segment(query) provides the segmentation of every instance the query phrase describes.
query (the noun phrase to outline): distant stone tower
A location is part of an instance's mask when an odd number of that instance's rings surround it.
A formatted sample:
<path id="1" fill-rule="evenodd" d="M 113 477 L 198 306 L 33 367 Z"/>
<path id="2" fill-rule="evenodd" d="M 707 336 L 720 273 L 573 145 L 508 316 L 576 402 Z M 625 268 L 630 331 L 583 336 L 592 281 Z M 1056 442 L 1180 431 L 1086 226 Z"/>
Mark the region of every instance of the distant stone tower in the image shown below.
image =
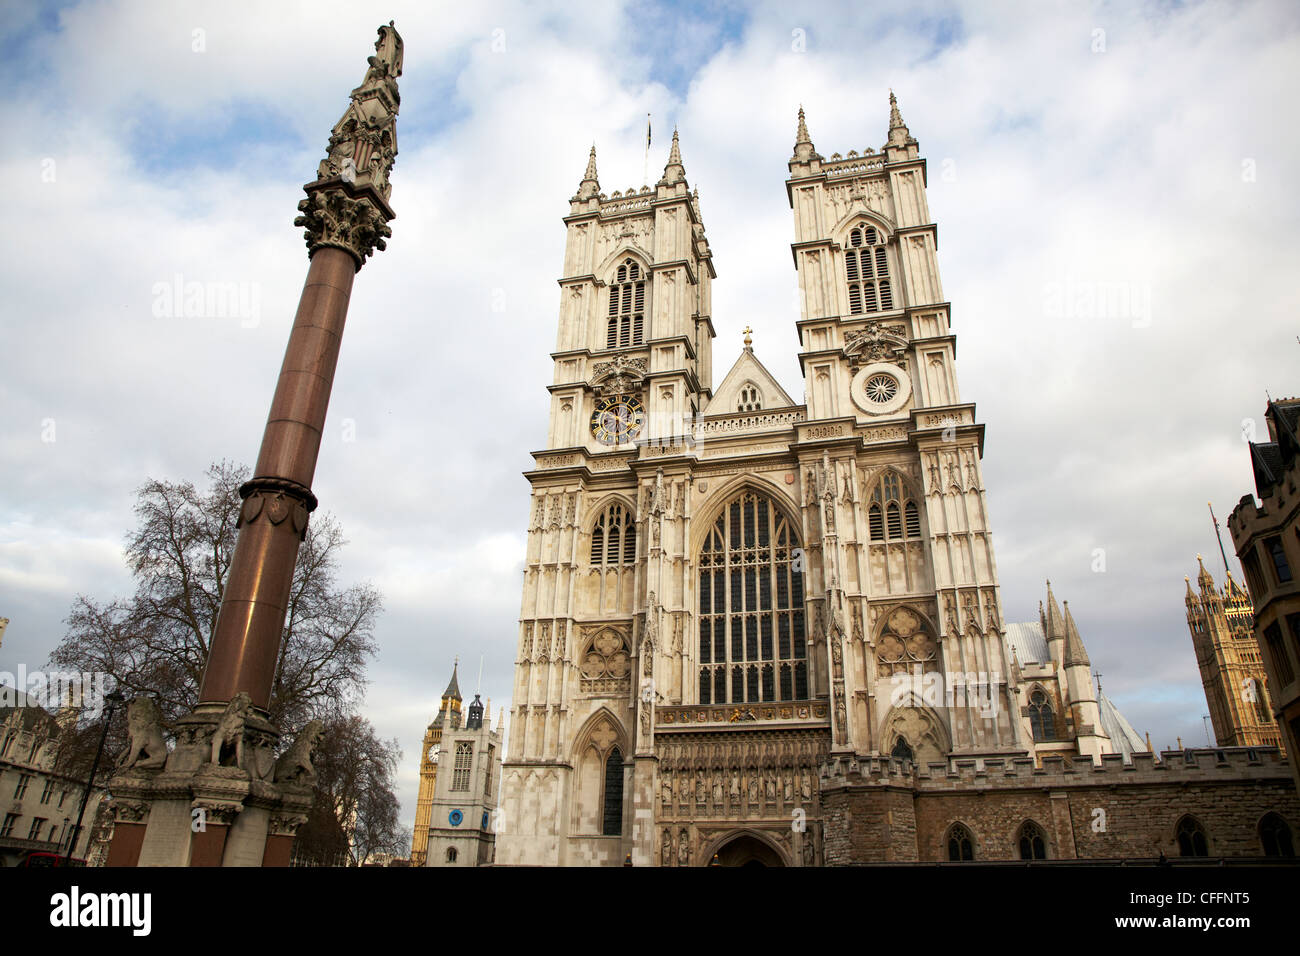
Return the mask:
<path id="1" fill-rule="evenodd" d="M 1250 595 L 1227 573 L 1226 587 L 1218 589 L 1198 554 L 1198 594 L 1191 588 L 1190 579 L 1185 578 L 1187 618 L 1218 746 L 1281 746 L 1281 734 L 1270 709 L 1264 668 L 1253 630 L 1254 610 Z"/>
<path id="2" fill-rule="evenodd" d="M 412 847 L 412 866 L 474 866 L 493 862 L 495 854 L 495 818 L 502 752 L 501 733 L 491 729 L 491 722 L 477 693 L 467 708 L 463 727 L 461 721 L 462 702 L 456 669 L 442 697 L 440 711 L 426 731 L 421 762 L 421 777 Z"/>
<path id="3" fill-rule="evenodd" d="M 439 762 L 444 722 L 449 716 L 455 725 L 459 726 L 462 700 L 458 685 L 458 660 L 453 669 L 453 675 L 442 696 L 440 710 L 425 732 L 421 755 L 420 778 L 415 824 L 413 833 L 411 861 L 413 866 L 426 866 L 428 834 Z"/>

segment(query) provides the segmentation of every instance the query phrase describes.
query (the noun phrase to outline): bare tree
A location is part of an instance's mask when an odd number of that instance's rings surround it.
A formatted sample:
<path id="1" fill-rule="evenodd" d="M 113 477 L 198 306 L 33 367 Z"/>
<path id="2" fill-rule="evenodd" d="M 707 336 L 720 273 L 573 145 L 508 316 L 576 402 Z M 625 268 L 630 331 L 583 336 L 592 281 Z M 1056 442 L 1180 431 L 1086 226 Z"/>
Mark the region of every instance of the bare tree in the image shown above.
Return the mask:
<path id="1" fill-rule="evenodd" d="M 241 502 L 237 489 L 248 477 L 248 469 L 223 461 L 208 468 L 209 488 L 202 493 L 190 482 L 147 481 L 137 492 L 137 526 L 127 539 L 126 556 L 138 586 L 133 597 L 101 603 L 79 594 L 67 619 L 68 633 L 50 657 L 53 666 L 111 674 L 125 695 L 150 694 L 157 698 L 166 720 L 173 720 L 194 706 L 215 628 L 236 539 L 236 522 Z M 380 593 L 367 583 L 340 590 L 335 582 L 338 553 L 346 543 L 334 517 L 318 514 L 313 516 L 298 555 L 269 710 L 271 719 L 284 730 L 295 729 L 312 717 L 347 712 L 358 703 L 365 686 L 365 665 L 374 652 L 373 628 L 382 605 Z"/>
<path id="2" fill-rule="evenodd" d="M 353 865 L 360 865 L 375 854 L 402 855 L 409 849 L 410 832 L 400 826 L 400 808 L 394 792 L 394 777 L 402 755 L 397 740 L 381 740 L 368 720 L 353 713 L 328 720 L 315 762 L 318 773 L 316 804 L 307 824 L 300 829 L 297 840 L 300 852 L 311 848 L 314 852 L 331 853 L 341 844 L 349 849 Z"/>
<path id="3" fill-rule="evenodd" d="M 235 546 L 240 486 L 249 476 L 248 468 L 223 461 L 207 469 L 208 488 L 201 492 L 192 483 L 149 480 L 137 491 L 137 527 L 127 537 L 126 556 L 137 586 L 133 596 L 100 603 L 85 595 L 77 596 L 66 622 L 69 630 L 50 658 L 52 668 L 110 674 L 124 696 L 154 695 L 168 725 L 196 704 Z M 351 846 L 362 861 L 372 852 L 389 852 L 402 839 L 392 782 L 400 755 L 396 741 L 378 741 L 369 722 L 355 714 L 366 684 L 365 667 L 377 648 L 372 633 L 383 604 L 379 592 L 367 583 L 340 590 L 335 581 L 338 555 L 346 543 L 335 518 L 313 514 L 297 560 L 268 713 L 288 739 L 311 718 L 322 718 L 328 729 L 316 762 L 323 769 L 316 807 L 298 842 L 308 857 L 334 860 Z M 94 720 L 64 734 L 57 760 L 68 772 L 87 773 L 101 724 Z M 125 720 L 114 720 L 106 753 L 119 753 L 124 743 Z M 100 764 L 103 773 L 111 773 L 112 759 Z"/>

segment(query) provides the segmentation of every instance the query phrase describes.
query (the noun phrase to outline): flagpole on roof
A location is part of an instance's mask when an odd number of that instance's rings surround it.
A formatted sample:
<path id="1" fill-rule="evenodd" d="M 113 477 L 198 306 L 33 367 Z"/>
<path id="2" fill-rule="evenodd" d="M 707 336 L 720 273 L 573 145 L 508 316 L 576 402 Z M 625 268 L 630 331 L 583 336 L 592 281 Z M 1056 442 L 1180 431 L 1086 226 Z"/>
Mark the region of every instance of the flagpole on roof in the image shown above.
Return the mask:
<path id="1" fill-rule="evenodd" d="M 651 114 L 647 112 L 647 133 L 645 149 L 645 156 L 643 164 L 643 186 L 648 186 L 648 155 L 651 143 Z"/>

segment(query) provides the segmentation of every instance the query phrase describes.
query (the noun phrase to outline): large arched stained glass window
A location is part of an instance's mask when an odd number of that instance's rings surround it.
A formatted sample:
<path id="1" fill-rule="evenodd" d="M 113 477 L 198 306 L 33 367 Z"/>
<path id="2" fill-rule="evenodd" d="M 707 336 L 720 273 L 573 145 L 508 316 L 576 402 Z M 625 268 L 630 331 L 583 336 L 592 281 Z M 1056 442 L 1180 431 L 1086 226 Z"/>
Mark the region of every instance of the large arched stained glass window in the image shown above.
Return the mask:
<path id="1" fill-rule="evenodd" d="M 808 684 L 802 553 L 796 530 L 765 495 L 745 491 L 724 508 L 708 534 L 699 558 L 700 642 L 699 698 L 701 703 L 749 702 L 808 699 Z"/>

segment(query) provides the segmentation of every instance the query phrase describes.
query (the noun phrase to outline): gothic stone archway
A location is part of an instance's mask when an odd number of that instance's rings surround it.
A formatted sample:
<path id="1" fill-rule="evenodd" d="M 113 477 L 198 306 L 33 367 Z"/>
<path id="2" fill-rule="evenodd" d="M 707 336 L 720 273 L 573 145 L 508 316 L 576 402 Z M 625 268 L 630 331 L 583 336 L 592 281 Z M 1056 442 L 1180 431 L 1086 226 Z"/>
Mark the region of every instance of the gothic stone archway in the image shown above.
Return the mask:
<path id="1" fill-rule="evenodd" d="M 739 867 L 749 866 L 764 867 L 784 867 L 788 865 L 783 855 L 766 840 L 749 831 L 741 831 L 724 839 L 704 863 L 711 866 L 715 854 L 718 866 Z"/>

